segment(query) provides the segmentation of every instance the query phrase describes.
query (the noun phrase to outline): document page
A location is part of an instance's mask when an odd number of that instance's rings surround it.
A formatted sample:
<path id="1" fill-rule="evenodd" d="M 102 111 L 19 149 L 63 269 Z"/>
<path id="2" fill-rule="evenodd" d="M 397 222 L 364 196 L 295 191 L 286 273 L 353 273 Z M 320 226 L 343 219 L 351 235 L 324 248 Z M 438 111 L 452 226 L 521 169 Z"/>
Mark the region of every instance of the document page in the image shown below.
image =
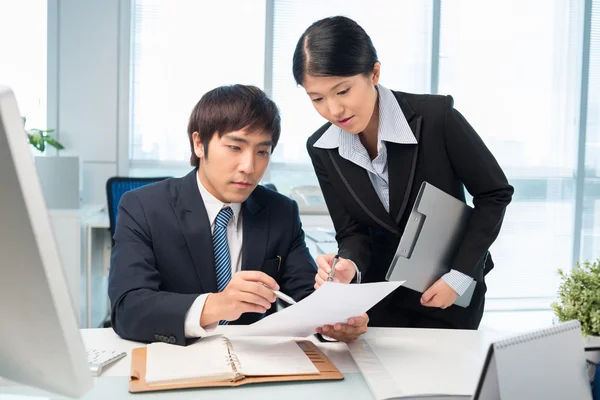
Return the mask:
<path id="1" fill-rule="evenodd" d="M 299 302 L 273 314 L 236 332 L 238 336 L 272 336 L 305 337 L 315 333 L 317 328 L 327 324 L 346 323 L 349 318 L 359 316 L 364 313 L 405 282 L 397 281 L 395 282 L 383 282 L 360 284 L 346 284 L 327 282 L 309 296 Z"/>
<path id="2" fill-rule="evenodd" d="M 242 373 L 247 376 L 271 376 L 320 374 L 318 370 L 309 358 L 294 340 L 290 338 L 265 337 L 249 337 L 239 338 L 230 338 L 233 351 L 239 361 Z"/>
<path id="3" fill-rule="evenodd" d="M 448 400 L 461 399 L 471 399 L 476 387 L 480 373 L 484 355 L 480 353 L 480 348 L 485 348 L 478 333 L 474 331 L 422 329 L 418 336 L 409 333 L 403 334 L 395 330 L 383 331 L 381 335 L 368 337 L 348 343 L 348 348 L 376 400 L 395 398 L 396 399 L 413 399 L 417 398 L 430 399 L 444 398 Z"/>
<path id="4" fill-rule="evenodd" d="M 193 381 L 225 381 L 233 379 L 235 375 L 231 367 L 231 363 L 227 361 L 229 353 L 222 337 L 218 336 L 213 336 L 201 340 L 189 346 L 180 346 L 158 342 L 149 344 L 147 348 L 146 371 L 146 381 L 148 385 L 157 385 Z"/>

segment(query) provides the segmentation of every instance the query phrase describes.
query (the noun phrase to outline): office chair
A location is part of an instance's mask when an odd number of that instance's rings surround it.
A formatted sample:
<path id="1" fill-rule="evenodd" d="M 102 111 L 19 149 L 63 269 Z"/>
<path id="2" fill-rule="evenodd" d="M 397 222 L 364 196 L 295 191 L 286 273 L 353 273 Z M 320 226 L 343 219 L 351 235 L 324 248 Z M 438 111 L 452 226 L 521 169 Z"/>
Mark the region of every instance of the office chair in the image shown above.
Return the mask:
<path id="1" fill-rule="evenodd" d="M 112 177 L 107 180 L 106 186 L 107 202 L 109 218 L 109 227 L 112 245 L 114 246 L 114 238 L 119 202 L 123 194 L 128 191 L 169 178 L 167 177 L 151 177 L 147 178 L 131 177 L 120 177 Z M 102 325 L 106 328 L 111 326 L 110 313 L 105 319 Z"/>
<path id="2" fill-rule="evenodd" d="M 117 177 L 119 176 L 109 178 L 106 184 L 107 201 L 109 217 L 109 226 L 112 244 L 114 247 L 114 238 L 119 202 L 123 194 L 128 191 L 134 189 L 169 178 L 167 177 L 150 177 L 146 178 L 134 177 Z"/>

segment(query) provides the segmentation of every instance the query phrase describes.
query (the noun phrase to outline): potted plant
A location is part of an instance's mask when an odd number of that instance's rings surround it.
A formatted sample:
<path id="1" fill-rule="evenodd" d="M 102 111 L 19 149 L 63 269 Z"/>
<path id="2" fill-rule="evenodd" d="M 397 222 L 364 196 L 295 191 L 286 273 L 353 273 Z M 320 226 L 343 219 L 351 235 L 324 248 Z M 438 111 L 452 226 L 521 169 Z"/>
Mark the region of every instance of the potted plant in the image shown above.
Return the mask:
<path id="1" fill-rule="evenodd" d="M 80 190 L 81 186 L 80 177 L 80 161 L 78 156 L 36 156 L 34 160 L 47 207 L 50 209 L 79 209 L 81 196 Z M 50 134 L 56 131 L 53 129 L 45 130 L 34 128 L 25 130 L 29 143 L 40 152 L 44 153 L 49 146 L 53 147 L 58 150 L 63 150 L 64 146 Z M 26 118 L 23 116 L 23 123 L 26 124 Z"/>
<path id="2" fill-rule="evenodd" d="M 25 129 L 28 139 L 29 143 L 35 148 L 41 152 L 45 151 L 47 144 L 59 150 L 64 149 L 64 146 L 51 136 L 48 134 L 55 132 L 55 129 L 45 130 L 34 128 L 29 130 Z M 23 123 L 25 127 L 26 121 L 26 117 L 23 117 Z"/>
<path id="3" fill-rule="evenodd" d="M 582 263 L 578 262 L 576 268 L 569 272 L 566 272 L 560 269 L 558 271 L 561 281 L 558 292 L 558 301 L 552 303 L 552 309 L 560 322 L 576 319 L 581 323 L 582 332 L 588 343 L 600 343 L 600 322 L 600 258 L 593 262 L 587 260 Z"/>

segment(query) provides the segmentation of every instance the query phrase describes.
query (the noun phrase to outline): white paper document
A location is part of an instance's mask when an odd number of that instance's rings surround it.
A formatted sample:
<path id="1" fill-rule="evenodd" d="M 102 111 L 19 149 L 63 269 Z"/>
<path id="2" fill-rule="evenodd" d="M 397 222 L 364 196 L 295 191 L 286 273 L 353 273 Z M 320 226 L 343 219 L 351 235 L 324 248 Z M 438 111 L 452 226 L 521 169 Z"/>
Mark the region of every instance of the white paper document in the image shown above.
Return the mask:
<path id="1" fill-rule="evenodd" d="M 346 323 L 349 318 L 359 316 L 371 308 L 405 282 L 403 281 L 383 282 L 360 284 L 346 284 L 327 282 L 309 296 L 299 302 L 235 332 L 236 335 L 245 336 L 274 336 L 305 337 L 315 333 L 317 328 L 327 324 Z"/>
<path id="2" fill-rule="evenodd" d="M 437 346 L 429 342 L 424 345 L 422 341 L 417 340 L 413 342 L 395 337 L 382 337 L 378 338 L 361 339 L 348 343 L 348 348 L 362 375 L 368 385 L 375 400 L 403 399 L 408 400 L 416 399 L 423 400 L 470 400 L 475 389 L 477 370 L 463 373 L 473 379 L 461 379 L 463 374 L 454 374 L 453 378 L 448 377 L 453 369 L 468 370 L 462 368 L 466 365 L 479 367 L 479 363 L 473 362 L 471 353 L 465 354 L 451 345 Z M 440 353 L 453 354 L 449 357 L 439 357 Z M 448 360 L 452 364 L 444 363 L 439 360 Z M 412 375 L 407 375 L 406 371 L 411 371 Z"/>

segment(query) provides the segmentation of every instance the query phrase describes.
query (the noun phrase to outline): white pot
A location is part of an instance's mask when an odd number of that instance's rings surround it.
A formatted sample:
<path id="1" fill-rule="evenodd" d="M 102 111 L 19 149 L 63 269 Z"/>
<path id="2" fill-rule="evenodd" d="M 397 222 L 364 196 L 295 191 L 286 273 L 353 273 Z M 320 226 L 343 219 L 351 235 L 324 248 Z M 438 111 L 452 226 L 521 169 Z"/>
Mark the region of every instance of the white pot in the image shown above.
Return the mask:
<path id="1" fill-rule="evenodd" d="M 585 338 L 584 336 L 584 341 L 586 348 L 589 347 L 596 347 L 600 349 L 600 336 L 586 336 Z"/>
<path id="2" fill-rule="evenodd" d="M 594 348 L 599 350 L 585 350 L 585 358 L 596 363 L 600 361 L 600 336 L 585 336 L 584 339 L 584 344 L 586 349 Z"/>
<path id="3" fill-rule="evenodd" d="M 81 187 L 80 178 L 80 159 L 76 156 L 59 156 L 55 157 L 37 156 L 35 159 L 35 164 L 46 203 L 48 209 L 76 209 L 80 208 Z"/>

